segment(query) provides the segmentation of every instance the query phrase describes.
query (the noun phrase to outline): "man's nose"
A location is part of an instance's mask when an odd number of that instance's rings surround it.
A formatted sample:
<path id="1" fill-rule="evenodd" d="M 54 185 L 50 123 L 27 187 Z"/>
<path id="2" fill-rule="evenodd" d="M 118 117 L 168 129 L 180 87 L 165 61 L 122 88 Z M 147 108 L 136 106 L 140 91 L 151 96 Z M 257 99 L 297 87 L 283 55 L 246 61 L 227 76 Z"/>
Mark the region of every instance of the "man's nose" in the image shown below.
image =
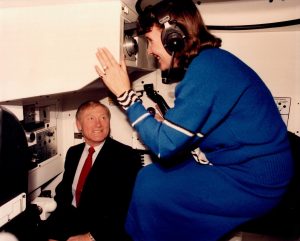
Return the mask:
<path id="1" fill-rule="evenodd" d="M 100 119 L 96 119 L 96 124 L 97 126 L 101 126 L 102 124 L 101 120 Z"/>

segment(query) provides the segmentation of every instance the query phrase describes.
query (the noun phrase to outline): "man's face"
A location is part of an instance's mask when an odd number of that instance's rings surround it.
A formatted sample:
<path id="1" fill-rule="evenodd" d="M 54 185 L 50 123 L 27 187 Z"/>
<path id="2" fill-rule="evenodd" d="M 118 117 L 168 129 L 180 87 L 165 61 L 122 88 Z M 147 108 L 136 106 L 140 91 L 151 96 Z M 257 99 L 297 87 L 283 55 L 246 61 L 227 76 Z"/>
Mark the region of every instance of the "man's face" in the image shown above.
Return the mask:
<path id="1" fill-rule="evenodd" d="M 105 108 L 101 106 L 96 106 L 94 107 L 89 107 L 81 112 L 79 116 L 79 119 L 76 121 L 77 127 L 80 131 L 81 130 L 86 143 L 92 146 L 96 146 L 103 142 L 109 134 L 110 130 L 110 119 L 109 114 Z"/>

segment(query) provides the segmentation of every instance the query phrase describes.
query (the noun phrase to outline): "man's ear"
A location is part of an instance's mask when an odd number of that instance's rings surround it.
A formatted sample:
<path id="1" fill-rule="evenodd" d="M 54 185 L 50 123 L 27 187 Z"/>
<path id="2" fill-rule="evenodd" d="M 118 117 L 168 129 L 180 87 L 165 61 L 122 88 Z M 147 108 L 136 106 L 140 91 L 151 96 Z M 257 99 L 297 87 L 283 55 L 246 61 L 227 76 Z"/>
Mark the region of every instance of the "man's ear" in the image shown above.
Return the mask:
<path id="1" fill-rule="evenodd" d="M 82 127 L 80 121 L 78 120 L 76 120 L 76 124 L 77 128 L 80 132 L 82 131 Z"/>

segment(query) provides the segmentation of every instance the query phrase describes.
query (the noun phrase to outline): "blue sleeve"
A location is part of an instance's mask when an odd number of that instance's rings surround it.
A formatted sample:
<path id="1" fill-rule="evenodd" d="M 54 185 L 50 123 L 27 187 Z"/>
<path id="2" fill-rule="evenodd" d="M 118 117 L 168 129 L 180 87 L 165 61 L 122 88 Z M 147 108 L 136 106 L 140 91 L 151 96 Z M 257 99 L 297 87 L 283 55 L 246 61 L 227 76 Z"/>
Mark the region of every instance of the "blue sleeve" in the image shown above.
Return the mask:
<path id="1" fill-rule="evenodd" d="M 238 100 L 240 95 L 246 90 L 248 81 L 244 78 L 243 68 L 233 67 L 232 61 L 235 61 L 242 66 L 236 58 L 229 54 L 224 53 L 220 50 L 205 51 L 193 60 L 188 69 L 184 78 L 177 86 L 175 92 L 175 100 L 174 107 L 169 110 L 165 116 L 165 121 L 159 122 L 149 115 L 141 103 L 136 103 L 127 110 L 128 117 L 134 127 L 138 132 L 145 145 L 147 145 L 154 153 L 163 158 L 172 156 L 203 138 L 207 132 L 209 132 L 218 126 L 230 111 Z"/>

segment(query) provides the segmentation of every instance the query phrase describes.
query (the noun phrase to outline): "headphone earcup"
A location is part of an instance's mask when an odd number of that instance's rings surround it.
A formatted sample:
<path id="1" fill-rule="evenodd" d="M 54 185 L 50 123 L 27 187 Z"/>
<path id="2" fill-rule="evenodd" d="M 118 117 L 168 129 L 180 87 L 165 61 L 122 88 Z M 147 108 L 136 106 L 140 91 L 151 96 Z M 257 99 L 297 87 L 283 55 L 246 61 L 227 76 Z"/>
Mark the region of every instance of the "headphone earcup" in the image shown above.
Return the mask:
<path id="1" fill-rule="evenodd" d="M 184 47 L 184 40 L 185 36 L 182 30 L 175 24 L 171 24 L 173 25 L 170 25 L 163 30 L 162 33 L 161 37 L 163 45 L 168 53 L 171 55 L 175 52 L 180 52 Z"/>

